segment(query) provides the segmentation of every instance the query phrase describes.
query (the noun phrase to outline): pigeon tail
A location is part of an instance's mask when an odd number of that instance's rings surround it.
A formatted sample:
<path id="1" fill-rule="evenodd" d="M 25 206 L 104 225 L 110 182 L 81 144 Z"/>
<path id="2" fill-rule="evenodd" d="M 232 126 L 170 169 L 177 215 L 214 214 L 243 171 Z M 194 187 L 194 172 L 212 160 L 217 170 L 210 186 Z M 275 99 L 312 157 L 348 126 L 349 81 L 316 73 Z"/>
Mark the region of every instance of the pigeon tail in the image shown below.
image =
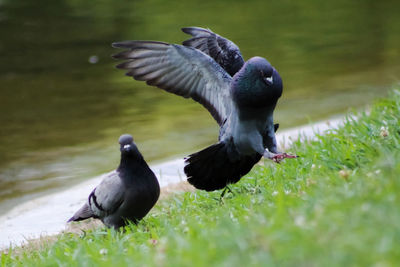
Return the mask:
<path id="1" fill-rule="evenodd" d="M 229 156 L 232 149 L 233 148 L 223 142 L 219 142 L 189 156 L 185 160 L 186 166 L 183 168 L 185 173 L 188 178 L 188 182 L 198 189 L 209 191 L 221 189 L 230 184 L 238 182 L 242 176 L 246 175 L 261 158 L 263 156 L 256 153 L 252 155 L 242 156 L 236 160 L 231 160 Z"/>
<path id="2" fill-rule="evenodd" d="M 88 204 L 86 203 L 66 222 L 77 221 L 79 221 L 87 219 L 91 217 L 94 217 L 94 215 Z"/>

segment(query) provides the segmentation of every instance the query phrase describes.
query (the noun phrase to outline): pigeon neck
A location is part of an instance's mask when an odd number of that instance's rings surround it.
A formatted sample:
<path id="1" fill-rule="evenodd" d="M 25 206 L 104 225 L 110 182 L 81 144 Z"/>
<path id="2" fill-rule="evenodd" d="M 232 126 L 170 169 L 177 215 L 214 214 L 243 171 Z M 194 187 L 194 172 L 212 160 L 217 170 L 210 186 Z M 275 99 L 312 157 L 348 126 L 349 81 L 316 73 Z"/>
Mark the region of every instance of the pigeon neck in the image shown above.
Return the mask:
<path id="1" fill-rule="evenodd" d="M 120 175 L 121 178 L 124 183 L 128 184 L 139 179 L 146 178 L 145 174 L 146 172 L 149 168 L 147 164 L 144 160 L 142 156 L 140 154 L 136 155 L 123 155 L 121 158 L 120 164 L 117 170 L 117 171 Z"/>

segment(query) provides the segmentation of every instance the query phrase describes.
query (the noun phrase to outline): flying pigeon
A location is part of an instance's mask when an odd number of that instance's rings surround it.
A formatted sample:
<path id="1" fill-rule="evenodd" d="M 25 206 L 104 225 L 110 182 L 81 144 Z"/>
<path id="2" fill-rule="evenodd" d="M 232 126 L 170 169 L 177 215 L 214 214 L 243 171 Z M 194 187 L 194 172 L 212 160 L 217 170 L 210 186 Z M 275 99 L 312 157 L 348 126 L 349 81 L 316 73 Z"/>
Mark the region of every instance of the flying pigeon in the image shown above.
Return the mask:
<path id="1" fill-rule="evenodd" d="M 108 227 L 118 228 L 127 224 L 127 219 L 136 223 L 146 215 L 155 204 L 159 198 L 160 190 L 158 180 L 143 158 L 136 146 L 131 135 L 125 134 L 119 138 L 121 157 L 120 165 L 115 171 L 106 176 L 103 180 L 90 194 L 87 201 L 67 222 L 84 220 L 90 218 L 98 218 Z"/>
<path id="2" fill-rule="evenodd" d="M 287 157 L 295 157 L 277 151 L 275 132 L 276 126 L 273 122 L 273 112 L 283 89 L 281 77 L 274 67 L 265 59 L 261 57 L 254 57 L 245 62 L 237 72 L 233 69 L 231 73 L 236 73 L 232 76 L 224 69 L 229 68 L 228 63 L 219 63 L 211 57 L 197 48 L 155 41 L 125 41 L 113 43 L 113 47 L 128 49 L 113 56 L 114 58 L 127 60 L 116 67 L 129 71 L 125 74 L 135 79 L 187 98 L 191 98 L 201 104 L 209 111 L 220 127 L 219 142 L 187 157 L 185 163 L 184 171 L 190 183 L 197 188 L 209 191 L 221 189 L 232 183 L 236 183 L 264 156 L 271 159 L 281 159 Z"/>

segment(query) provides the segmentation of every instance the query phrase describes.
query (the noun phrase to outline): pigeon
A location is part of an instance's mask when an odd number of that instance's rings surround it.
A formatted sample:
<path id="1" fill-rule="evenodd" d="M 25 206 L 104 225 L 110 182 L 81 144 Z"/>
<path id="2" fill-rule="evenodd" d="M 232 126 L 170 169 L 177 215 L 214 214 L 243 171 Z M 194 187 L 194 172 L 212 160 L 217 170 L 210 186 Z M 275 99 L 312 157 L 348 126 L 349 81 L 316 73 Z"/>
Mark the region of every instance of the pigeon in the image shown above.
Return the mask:
<path id="1" fill-rule="evenodd" d="M 232 77 L 224 68 L 229 68 L 227 61 L 222 60 L 220 64 L 213 58 L 199 49 L 193 47 L 156 41 L 123 41 L 114 43 L 112 47 L 127 49 L 114 55 L 115 59 L 122 59 L 126 61 L 118 64 L 117 68 L 128 70 L 126 74 L 139 81 L 145 81 L 149 85 L 155 86 L 185 98 L 191 98 L 204 106 L 220 126 L 218 142 L 185 158 L 185 165 L 184 169 L 188 182 L 198 189 L 209 191 L 223 189 L 230 184 L 238 182 L 242 176 L 246 175 L 263 156 L 272 159 L 280 159 L 292 156 L 277 151 L 275 132 L 278 126 L 273 124 L 273 112 L 283 89 L 282 79 L 277 71 L 264 57 L 251 57 L 236 73 L 234 67 L 230 72 L 235 73 Z"/>
<path id="2" fill-rule="evenodd" d="M 120 136 L 119 140 L 121 155 L 121 159 L 119 167 L 113 172 L 107 175 L 102 181 L 90 194 L 87 201 L 67 222 L 79 221 L 91 218 L 98 218 L 108 227 L 117 229 L 127 224 L 128 220 L 136 223 L 144 217 L 148 213 L 158 200 L 160 192 L 160 188 L 157 178 L 145 161 L 135 144 L 131 135 L 125 134 Z"/>

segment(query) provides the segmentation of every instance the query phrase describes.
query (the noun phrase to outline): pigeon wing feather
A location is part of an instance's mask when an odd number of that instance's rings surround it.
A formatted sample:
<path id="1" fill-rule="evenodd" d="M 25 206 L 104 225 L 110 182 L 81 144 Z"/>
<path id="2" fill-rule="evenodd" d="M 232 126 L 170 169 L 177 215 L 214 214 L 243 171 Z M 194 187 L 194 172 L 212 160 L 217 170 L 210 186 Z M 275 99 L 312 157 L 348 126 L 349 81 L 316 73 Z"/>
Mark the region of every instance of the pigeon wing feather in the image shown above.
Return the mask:
<path id="1" fill-rule="evenodd" d="M 224 69 L 232 76 L 244 65 L 244 60 L 237 45 L 231 41 L 213 32 L 209 29 L 206 29 L 198 27 L 188 27 L 182 28 L 182 32 L 192 35 L 192 38 L 184 41 L 182 45 L 195 48 L 205 53 L 214 59 Z"/>
<path id="2" fill-rule="evenodd" d="M 102 181 L 92 192 L 89 196 L 88 201 L 90 207 L 94 214 L 98 217 L 103 217 L 113 213 L 120 207 L 124 200 L 124 196 L 125 192 L 124 186 L 119 176 L 118 177 L 118 172 L 114 171 L 106 176 Z"/>
<path id="3" fill-rule="evenodd" d="M 211 114 L 220 126 L 227 117 L 232 109 L 233 104 L 230 95 L 230 87 L 232 79 L 227 72 L 211 58 L 202 52 L 196 49 L 179 45 L 165 43 L 152 41 L 127 41 L 123 42 L 113 43 L 113 47 L 129 49 L 112 56 L 115 58 L 127 60 L 116 67 L 128 70 L 127 75 L 132 77 L 137 80 L 144 81 L 149 85 L 156 86 L 167 91 L 187 98 L 191 98 L 204 106 Z"/>

